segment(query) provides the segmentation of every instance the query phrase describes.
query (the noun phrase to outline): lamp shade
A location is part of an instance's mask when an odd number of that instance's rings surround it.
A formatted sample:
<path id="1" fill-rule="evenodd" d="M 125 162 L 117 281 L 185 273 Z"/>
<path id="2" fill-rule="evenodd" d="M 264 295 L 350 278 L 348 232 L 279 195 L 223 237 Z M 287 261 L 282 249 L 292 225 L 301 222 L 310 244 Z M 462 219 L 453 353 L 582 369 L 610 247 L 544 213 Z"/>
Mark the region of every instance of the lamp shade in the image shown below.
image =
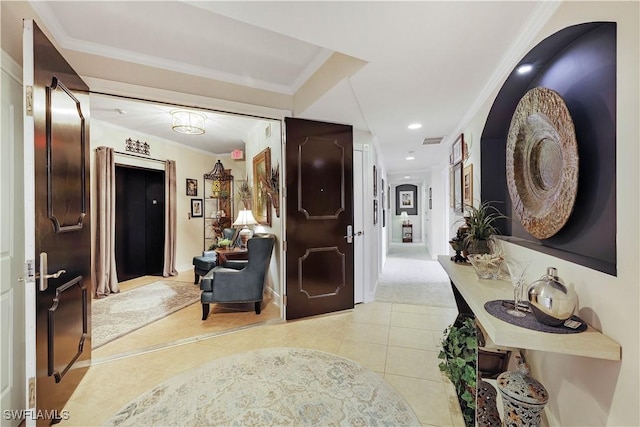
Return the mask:
<path id="1" fill-rule="evenodd" d="M 232 225 L 235 226 L 245 226 L 258 224 L 254 217 L 251 210 L 240 210 L 240 211 L 236 220 Z"/>
<path id="2" fill-rule="evenodd" d="M 402 211 L 400 216 L 403 220 L 407 220 L 408 218 L 408 213 L 406 211 Z"/>
<path id="3" fill-rule="evenodd" d="M 172 129 L 179 133 L 193 135 L 205 134 L 204 124 L 205 120 L 205 116 L 202 114 L 189 111 L 174 111 L 171 113 L 173 118 Z"/>

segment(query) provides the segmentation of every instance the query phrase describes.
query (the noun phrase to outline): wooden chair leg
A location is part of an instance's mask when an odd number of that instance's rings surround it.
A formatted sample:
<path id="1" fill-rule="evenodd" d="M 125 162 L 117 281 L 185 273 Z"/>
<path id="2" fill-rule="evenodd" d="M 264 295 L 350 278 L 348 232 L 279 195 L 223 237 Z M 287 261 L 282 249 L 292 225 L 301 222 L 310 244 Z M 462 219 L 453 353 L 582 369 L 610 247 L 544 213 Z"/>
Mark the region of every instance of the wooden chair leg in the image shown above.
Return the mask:
<path id="1" fill-rule="evenodd" d="M 203 321 L 207 319 L 209 313 L 209 309 L 210 309 L 209 303 L 202 303 L 202 307 L 203 315 L 202 319 Z"/>
<path id="2" fill-rule="evenodd" d="M 258 316 L 261 312 L 261 301 L 256 301 L 254 305 L 255 307 L 255 311 Z"/>
<path id="3" fill-rule="evenodd" d="M 199 275 L 195 270 L 194 268 L 194 274 L 195 278 L 194 280 L 194 284 L 198 284 L 199 282 Z"/>

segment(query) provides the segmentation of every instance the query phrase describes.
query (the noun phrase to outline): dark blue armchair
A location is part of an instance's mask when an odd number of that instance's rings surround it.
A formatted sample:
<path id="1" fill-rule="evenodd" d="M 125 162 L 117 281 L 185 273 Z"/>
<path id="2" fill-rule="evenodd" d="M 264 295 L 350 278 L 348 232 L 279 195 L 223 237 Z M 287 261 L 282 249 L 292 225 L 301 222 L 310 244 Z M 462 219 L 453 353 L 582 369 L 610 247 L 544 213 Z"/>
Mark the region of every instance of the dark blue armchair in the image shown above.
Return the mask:
<path id="1" fill-rule="evenodd" d="M 203 311 L 202 320 L 207 320 L 211 303 L 221 302 L 226 303 L 238 303 L 255 302 L 255 313 L 260 315 L 266 274 L 269 267 L 275 241 L 275 236 L 271 234 L 257 234 L 247 241 L 248 261 L 229 261 L 223 266 L 215 267 L 202 277 L 200 287 L 202 291 L 201 300 Z"/>

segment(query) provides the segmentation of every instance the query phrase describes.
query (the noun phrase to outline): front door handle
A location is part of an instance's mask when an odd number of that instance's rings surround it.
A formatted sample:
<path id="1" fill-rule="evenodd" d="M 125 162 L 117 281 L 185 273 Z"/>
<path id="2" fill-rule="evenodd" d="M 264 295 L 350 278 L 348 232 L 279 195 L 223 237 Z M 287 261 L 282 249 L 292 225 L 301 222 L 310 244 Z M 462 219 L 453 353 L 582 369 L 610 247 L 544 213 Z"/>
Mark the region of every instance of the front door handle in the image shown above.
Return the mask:
<path id="1" fill-rule="evenodd" d="M 62 274 L 66 273 L 66 270 L 62 269 L 53 274 L 48 274 L 48 269 L 47 252 L 40 252 L 40 264 L 39 273 L 36 274 L 36 278 L 39 279 L 39 291 L 45 291 L 48 287 L 48 278 L 59 278 Z"/>
<path id="2" fill-rule="evenodd" d="M 346 234 L 347 235 L 343 236 L 347 241 L 349 244 L 353 243 L 353 227 L 352 225 L 348 225 L 347 227 Z"/>

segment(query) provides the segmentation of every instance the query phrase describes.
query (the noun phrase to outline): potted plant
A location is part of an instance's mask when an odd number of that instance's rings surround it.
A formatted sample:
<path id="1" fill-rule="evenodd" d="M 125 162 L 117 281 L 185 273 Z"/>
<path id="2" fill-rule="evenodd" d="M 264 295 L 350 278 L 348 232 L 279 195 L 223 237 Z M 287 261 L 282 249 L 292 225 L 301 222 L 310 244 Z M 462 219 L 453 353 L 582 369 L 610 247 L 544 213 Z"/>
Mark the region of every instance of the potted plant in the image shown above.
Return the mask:
<path id="1" fill-rule="evenodd" d="M 466 226 L 467 224 L 465 240 L 466 253 L 471 254 L 491 253 L 491 249 L 489 243 L 492 236 L 499 234 L 499 230 L 495 226 L 495 221 L 507 218 L 505 215 L 501 214 L 499 210 L 486 201 L 481 203 L 479 207 L 467 206 L 469 214 L 465 216 Z"/>
<path id="2" fill-rule="evenodd" d="M 470 427 L 474 426 L 476 404 L 475 399 L 475 394 L 477 377 L 476 370 L 478 343 L 475 320 L 472 316 L 459 315 L 454 324 L 445 329 L 443 338 L 441 342 L 442 349 L 439 353 L 438 358 L 444 360 L 438 364 L 440 371 L 445 373 L 454 386 L 466 426 Z"/>

